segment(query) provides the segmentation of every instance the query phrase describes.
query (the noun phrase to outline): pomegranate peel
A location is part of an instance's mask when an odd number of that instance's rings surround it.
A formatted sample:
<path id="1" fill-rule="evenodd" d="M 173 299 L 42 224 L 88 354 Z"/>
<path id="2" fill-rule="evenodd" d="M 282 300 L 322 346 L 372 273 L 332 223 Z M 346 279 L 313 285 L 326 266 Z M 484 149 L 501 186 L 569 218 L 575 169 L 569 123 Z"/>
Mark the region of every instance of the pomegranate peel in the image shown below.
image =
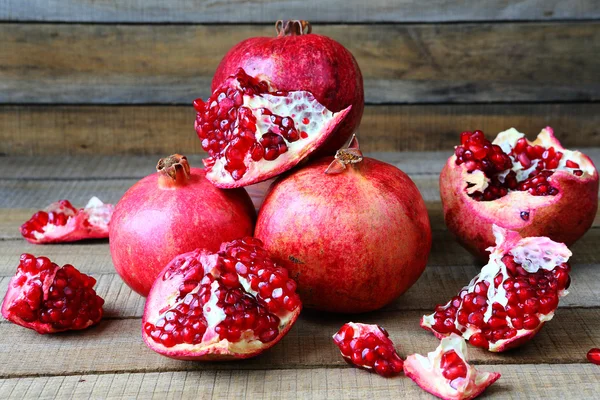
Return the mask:
<path id="1" fill-rule="evenodd" d="M 102 317 L 104 300 L 96 294 L 93 287 L 97 281 L 93 278 L 81 273 L 71 265 L 67 264 L 61 267 L 44 257 L 35 257 L 30 254 L 22 254 L 16 274 L 9 282 L 8 289 L 2 304 L 2 315 L 8 320 L 16 324 L 36 331 L 41 334 L 84 329 L 99 322 Z"/>
<path id="2" fill-rule="evenodd" d="M 490 225 L 495 224 L 504 228 L 517 231 L 523 236 L 545 236 L 555 241 L 571 245 L 585 233 L 592 225 L 598 207 L 598 174 L 592 160 L 582 153 L 563 148 L 550 127 L 546 127 L 532 143 L 526 139 L 525 135 L 512 128 L 499 134 L 493 142 L 487 141 L 481 131 L 464 132 L 453 156 L 449 158 L 440 175 L 440 191 L 446 223 L 449 229 L 470 252 L 483 259 L 487 258 L 486 249 L 495 243 Z"/>
<path id="3" fill-rule="evenodd" d="M 288 277 L 287 270 L 279 267 L 270 260 L 260 241 L 252 237 L 222 244 L 219 252 L 213 253 L 200 249 L 175 257 L 158 276 L 148 296 L 142 322 L 142 336 L 146 344 L 153 350 L 168 357 L 190 360 L 223 360 L 247 358 L 255 356 L 276 344 L 289 330 L 296 320 L 302 307 L 299 296 L 295 293 L 296 283 Z"/>
<path id="4" fill-rule="evenodd" d="M 371 371 L 385 377 L 395 376 L 401 373 L 403 368 L 403 361 L 396 351 L 387 331 L 379 325 L 373 325 L 349 322 L 343 325 L 340 329 L 333 337 L 334 343 L 338 346 L 343 357 L 346 362 L 359 368 Z"/>
<path id="5" fill-rule="evenodd" d="M 109 224 L 114 208 L 111 204 L 104 204 L 101 200 L 94 196 L 88 202 L 84 208 L 77 209 L 67 200 L 63 200 L 50 204 L 46 209 L 37 212 L 21 226 L 20 230 L 23 237 L 28 241 L 35 244 L 71 242 L 88 239 L 108 238 Z"/>
<path id="6" fill-rule="evenodd" d="M 336 113 L 329 111 L 309 92 L 300 90 L 285 92 L 279 91 L 267 81 L 251 78 L 241 67 L 234 75 L 225 80 L 206 102 L 198 98 L 194 103 L 197 113 L 195 128 L 204 149 L 210 156 L 204 160 L 207 179 L 218 187 L 225 188 L 242 187 L 269 179 L 290 169 L 313 152 L 327 140 L 350 111 L 351 105 Z"/>
<path id="7" fill-rule="evenodd" d="M 565 244 L 555 242 L 545 237 L 531 237 L 521 238 L 517 232 L 509 231 L 494 225 L 493 229 L 498 244 L 490 250 L 490 260 L 476 277 L 445 305 L 438 305 L 433 314 L 424 316 L 421 321 L 422 328 L 432 331 L 436 337 L 441 338 L 455 333 L 461 335 L 473 345 L 487 349 L 493 352 L 499 352 L 522 345 L 533 337 L 546 322 L 552 319 L 560 298 L 568 294 L 567 289 L 570 283 L 568 259 L 572 254 Z"/>
<path id="8" fill-rule="evenodd" d="M 477 371 L 474 366 L 469 365 L 467 361 L 467 347 L 463 338 L 455 334 L 449 336 L 442 338 L 441 342 L 435 351 L 428 353 L 427 357 L 417 354 L 409 355 L 404 362 L 404 373 L 422 388 L 428 392 L 442 399 L 451 400 L 461 400 L 472 399 L 478 396 L 488 387 L 500 378 L 500 373 Z"/>

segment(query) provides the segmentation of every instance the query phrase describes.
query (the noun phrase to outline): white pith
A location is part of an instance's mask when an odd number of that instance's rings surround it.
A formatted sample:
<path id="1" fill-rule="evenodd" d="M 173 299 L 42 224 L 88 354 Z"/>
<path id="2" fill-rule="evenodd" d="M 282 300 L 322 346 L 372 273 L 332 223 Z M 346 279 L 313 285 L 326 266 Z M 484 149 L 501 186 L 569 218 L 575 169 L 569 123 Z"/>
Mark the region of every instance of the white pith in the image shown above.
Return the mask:
<path id="1" fill-rule="evenodd" d="M 595 169 L 589 158 L 580 152 L 566 149 L 560 146 L 549 129 L 546 128 L 541 131 L 533 142 L 528 141 L 528 145 L 540 145 L 545 148 L 554 147 L 555 151 L 564 153 L 559 162 L 558 168 L 550 171 L 556 171 L 561 170 L 571 172 L 579 169 L 584 173 L 580 176 L 572 175 L 580 179 L 586 179 L 595 174 Z M 517 141 L 526 135 L 513 128 L 507 130 L 499 133 L 492 143 L 501 147 L 505 154 L 509 154 L 515 146 Z M 479 191 L 483 193 L 490 183 L 490 179 L 480 170 L 476 170 L 471 173 L 466 173 L 465 180 L 468 183 L 466 191 L 469 195 Z M 517 181 L 521 182 L 527 179 L 530 173 L 534 171 L 540 160 L 531 160 L 531 165 L 525 170 L 521 163 L 513 160 L 513 167 L 497 175 L 501 183 L 511 170 L 515 172 Z M 572 168 L 566 167 L 566 162 L 569 160 L 579 164 L 579 168 Z"/>
<path id="2" fill-rule="evenodd" d="M 485 282 L 489 284 L 487 293 L 488 303 L 484 313 L 484 321 L 488 322 L 492 315 L 492 304 L 496 302 L 505 307 L 508 303 L 503 285 L 508 277 L 507 267 L 502 261 L 502 257 L 507 253 L 513 256 L 516 263 L 520 264 L 527 272 L 534 273 L 542 269 L 552 271 L 556 266 L 567 262 L 572 254 L 565 244 L 555 242 L 545 237 L 533 237 L 521 238 L 515 242 L 515 232 L 511 232 L 493 224 L 492 230 L 496 239 L 496 246 L 486 249 L 491 252 L 489 261 L 481 270 L 479 274 L 472 279 L 468 286 L 462 288 L 469 293 L 474 292 L 476 284 L 480 282 Z M 459 323 L 456 317 L 455 322 L 456 329 L 461 332 L 466 329 L 461 335 L 466 339 L 468 339 L 480 329 L 471 326 L 465 327 Z M 541 323 L 551 320 L 554 315 L 554 311 L 547 314 L 536 313 Z M 435 323 L 434 313 L 423 317 L 424 325 L 432 327 Z M 494 288 L 494 278 L 500 272 L 503 278 L 498 288 Z M 503 339 L 490 344 L 490 350 L 499 348 L 502 343 L 509 339 Z M 517 330 L 515 337 L 519 337 L 529 332 L 528 329 Z M 568 290 L 563 290 L 558 293 L 558 297 L 562 298 L 568 294 Z M 507 327 L 513 327 L 510 317 L 506 316 Z M 444 305 L 445 309 L 451 304 L 452 299 Z M 462 302 L 457 310 L 457 314 L 463 307 Z"/>
<path id="3" fill-rule="evenodd" d="M 279 127 L 270 121 L 270 116 L 262 115 L 261 108 L 269 109 L 272 114 L 293 119 L 295 127 L 299 134 L 304 131 L 309 135 L 305 138 L 301 137 L 293 142 L 285 142 L 289 150 L 270 161 L 266 160 L 254 161 L 249 153 L 245 156 L 244 163 L 247 169 L 244 176 L 254 176 L 256 172 L 268 167 L 269 163 L 276 162 L 282 165 L 301 159 L 315 148 L 316 144 L 322 140 L 322 136 L 315 132 L 327 131 L 338 115 L 346 110 L 335 113 L 331 112 L 314 97 L 310 92 L 302 91 L 292 91 L 283 96 L 278 96 L 266 93 L 252 96 L 243 95 L 243 106 L 251 109 L 257 120 L 255 136 L 256 141 L 260 143 L 262 136 L 270 130 L 275 133 L 279 133 Z M 229 172 L 225 170 L 226 159 L 224 155 L 218 158 L 214 158 L 214 165 L 207 168 L 207 175 L 214 178 L 218 176 L 218 181 L 223 185 L 232 184 L 236 182 Z M 302 123 L 305 117 L 309 119 L 309 124 Z M 229 143 L 224 151 L 231 145 Z"/>

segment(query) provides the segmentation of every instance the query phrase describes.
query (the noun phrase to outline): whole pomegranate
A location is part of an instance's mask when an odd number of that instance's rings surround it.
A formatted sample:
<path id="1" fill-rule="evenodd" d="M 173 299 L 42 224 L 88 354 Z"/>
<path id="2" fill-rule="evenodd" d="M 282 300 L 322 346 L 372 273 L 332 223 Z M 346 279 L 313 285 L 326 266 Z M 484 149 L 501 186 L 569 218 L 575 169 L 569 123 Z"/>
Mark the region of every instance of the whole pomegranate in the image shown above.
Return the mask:
<path id="1" fill-rule="evenodd" d="M 535 141 L 529 142 L 523 134 L 512 128 L 499 134 L 493 142 L 489 142 L 481 131 L 461 133 L 461 144 L 456 147 L 454 155 L 449 158 L 440 176 L 440 190 L 446 224 L 468 250 L 482 259 L 486 259 L 488 254 L 486 249 L 494 244 L 494 236 L 491 228 L 493 224 L 518 232 L 523 236 L 545 236 L 569 246 L 582 236 L 592 225 L 598 207 L 598 174 L 592 161 L 581 152 L 564 149 L 555 137 L 551 128 L 547 127 L 540 133 Z"/>
<path id="2" fill-rule="evenodd" d="M 332 162 L 331 157 L 318 160 L 276 181 L 267 195 L 260 210 L 254 235 L 264 242 L 265 247 L 277 262 L 288 269 L 298 283 L 298 290 L 305 306 L 327 311 L 353 313 L 375 310 L 389 303 L 412 286 L 424 270 L 431 245 L 431 231 L 425 204 L 416 186 L 407 175 L 392 165 L 362 156 L 354 137 L 348 148 L 339 150 Z"/>
<path id="3" fill-rule="evenodd" d="M 439 338 L 455 333 L 461 335 L 473 345 L 494 352 L 499 352 L 516 347 L 530 340 L 542 327 L 544 323 L 552 319 L 559 303 L 559 299 L 567 294 L 570 283 L 568 259 L 572 254 L 565 244 L 555 242 L 546 237 L 532 237 L 522 238 L 517 232 L 509 231 L 494 225 L 493 230 L 498 244 L 492 249 L 489 261 L 476 277 L 446 304 L 437 306 L 433 314 L 424 316 L 421 321 L 421 326 Z"/>
<path id="4" fill-rule="evenodd" d="M 237 44 L 224 56 L 215 73 L 212 83 L 212 91 L 216 90 L 229 76 L 234 74 L 241 67 L 251 76 L 267 80 L 280 91 L 307 91 L 313 94 L 315 98 L 329 110 L 339 112 L 351 106 L 351 111 L 333 135 L 320 147 L 319 154 L 324 155 L 334 154 L 350 137 L 359 126 L 364 107 L 363 79 L 359 66 L 350 52 L 343 45 L 328 37 L 311 33 L 312 28 L 309 22 L 297 20 L 276 22 L 277 37 L 256 37 L 247 39 Z"/>
<path id="5" fill-rule="evenodd" d="M 156 277 L 169 261 L 178 254 L 200 248 L 216 251 L 222 242 L 252 234 L 256 213 L 250 198 L 244 189 L 226 190 L 216 189 L 205 177 L 205 172 L 198 168 L 190 168 L 186 157 L 176 154 L 158 161 L 157 173 L 145 177 L 129 189 L 115 207 L 109 230 L 110 250 L 115 268 L 126 284 L 143 296 L 147 295 Z"/>
<path id="6" fill-rule="evenodd" d="M 198 249 L 175 257 L 158 276 L 148 296 L 142 322 L 142 336 L 145 342 L 152 350 L 172 358 L 192 360 L 222 360 L 252 357 L 275 345 L 290 329 L 299 315 L 302 305 L 296 291 L 296 284 L 288 275 L 288 271 L 275 264 L 269 257 L 259 240 L 247 237 L 228 243 L 224 243 L 216 253 Z"/>

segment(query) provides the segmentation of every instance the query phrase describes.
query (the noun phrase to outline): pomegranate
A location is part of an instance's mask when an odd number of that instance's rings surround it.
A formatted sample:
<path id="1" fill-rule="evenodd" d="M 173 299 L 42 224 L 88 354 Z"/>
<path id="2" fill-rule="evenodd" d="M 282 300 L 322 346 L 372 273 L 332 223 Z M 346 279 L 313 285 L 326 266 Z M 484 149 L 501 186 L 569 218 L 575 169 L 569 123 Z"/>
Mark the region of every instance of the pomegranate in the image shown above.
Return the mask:
<path id="1" fill-rule="evenodd" d="M 529 142 L 524 135 L 513 128 L 500 133 L 493 142 L 489 142 L 481 131 L 461 133 L 461 145 L 457 146 L 454 155 L 449 158 L 440 176 L 440 189 L 446 223 L 448 227 L 468 250 L 482 259 L 488 258 L 486 249 L 495 243 L 490 225 L 494 224 L 518 232 L 523 236 L 544 236 L 570 246 L 591 227 L 597 210 L 598 200 L 598 174 L 592 161 L 581 152 L 564 149 L 555 137 L 551 128 L 547 127 L 540 133 L 535 141 Z"/>
<path id="2" fill-rule="evenodd" d="M 443 339 L 435 351 L 428 353 L 427 357 L 417 354 L 409 355 L 404 363 L 404 373 L 426 391 L 442 399 L 453 400 L 472 399 L 477 397 L 489 386 L 500 378 L 500 373 L 478 371 L 467 362 L 467 347 L 464 339 L 454 333 Z"/>
<path id="3" fill-rule="evenodd" d="M 216 90 L 228 77 L 236 72 L 238 68 L 242 68 L 250 75 L 262 80 L 268 80 L 275 87 L 283 91 L 307 91 L 313 94 L 316 99 L 328 109 L 337 112 L 352 107 L 348 115 L 318 151 L 319 155 L 331 155 L 344 144 L 357 129 L 362 117 L 364 106 L 363 78 L 359 67 L 351 53 L 343 45 L 328 37 L 311 33 L 311 24 L 306 21 L 276 21 L 277 37 L 256 37 L 247 39 L 237 44 L 227 53 L 218 66 L 212 81 L 212 91 Z"/>
<path id="4" fill-rule="evenodd" d="M 87 239 L 108 238 L 109 224 L 114 207 L 110 204 L 105 204 L 96 197 L 92 197 L 84 208 L 78 210 L 67 200 L 61 200 L 51 204 L 44 210 L 36 212 L 32 217 L 21 226 L 20 230 L 23 237 L 28 241 L 36 244 L 49 243 L 70 242 Z"/>
<path id="5" fill-rule="evenodd" d="M 509 231 L 494 225 L 493 229 L 497 244 L 491 251 L 490 260 L 476 277 L 445 305 L 438 305 L 434 313 L 423 317 L 420 326 L 431 331 L 439 338 L 455 333 L 461 335 L 473 345 L 494 352 L 499 352 L 516 347 L 528 341 L 540 330 L 544 323 L 552 319 L 560 298 L 568 294 L 567 289 L 570 283 L 568 259 L 572 254 L 565 244 L 555 242 L 545 237 L 533 237 L 521 238 L 517 232 Z"/>
<path id="6" fill-rule="evenodd" d="M 36 331 L 41 334 L 84 329 L 99 322 L 102 317 L 104 300 L 97 295 L 93 288 L 96 282 L 94 278 L 81 273 L 74 266 L 67 264 L 61 267 L 44 257 L 36 257 L 30 254 L 22 254 L 16 274 L 10 281 L 2 306 L 2 315 L 11 322 Z"/>
<path id="7" fill-rule="evenodd" d="M 416 186 L 407 175 L 392 165 L 363 156 L 354 137 L 347 148 L 339 150 L 334 159 L 328 156 L 277 180 L 267 195 L 260 210 L 254 235 L 262 240 L 275 261 L 287 268 L 298 283 L 298 290 L 305 306 L 327 311 L 351 313 L 367 312 L 383 307 L 407 290 L 419 277 L 424 270 L 431 245 L 431 231 L 425 204 Z"/>
<path id="8" fill-rule="evenodd" d="M 204 162 L 209 180 L 219 187 L 226 188 L 245 186 L 271 178 L 291 168 L 318 148 L 333 132 L 349 111 L 351 106 L 337 113 L 332 113 L 319 103 L 311 93 L 306 91 L 292 91 L 288 92 L 276 90 L 267 80 L 260 81 L 249 76 L 241 69 L 222 83 L 205 103 L 200 99 L 193 101 L 197 112 L 195 127 L 203 148 L 210 155 Z"/>
<path id="9" fill-rule="evenodd" d="M 587 354 L 587 360 L 595 364 L 600 365 L 600 349 L 598 348 L 591 348 Z"/>
<path id="10" fill-rule="evenodd" d="M 203 250 L 197 250 L 177 256 L 165 268 L 154 283 L 147 300 L 142 321 L 142 335 L 145 342 L 152 350 L 172 358 L 194 360 L 221 360 L 247 358 L 257 355 L 277 343 L 288 331 L 296 320 L 301 310 L 300 297 L 295 293 L 296 283 L 288 277 L 288 272 L 270 260 L 260 241 L 250 237 L 223 244 L 217 254 Z"/>
<path id="11" fill-rule="evenodd" d="M 157 173 L 145 177 L 129 189 L 115 207 L 115 211 L 110 226 L 110 250 L 115 268 L 125 283 L 141 295 L 146 296 L 159 273 L 172 258 L 179 254 L 199 248 L 204 248 L 213 251 L 218 250 L 222 241 L 228 241 L 252 234 L 256 213 L 250 198 L 244 189 L 226 190 L 217 189 L 205 179 L 205 173 L 202 169 L 190 168 L 186 157 L 177 154 L 158 161 Z"/>
<path id="12" fill-rule="evenodd" d="M 403 369 L 403 361 L 395 350 L 393 342 L 389 338 L 388 332 L 382 326 L 349 322 L 343 325 L 342 327 L 333 337 L 334 342 L 338 346 L 345 361 L 360 368 L 373 371 L 382 376 L 387 377 L 397 375 L 401 373 Z"/>

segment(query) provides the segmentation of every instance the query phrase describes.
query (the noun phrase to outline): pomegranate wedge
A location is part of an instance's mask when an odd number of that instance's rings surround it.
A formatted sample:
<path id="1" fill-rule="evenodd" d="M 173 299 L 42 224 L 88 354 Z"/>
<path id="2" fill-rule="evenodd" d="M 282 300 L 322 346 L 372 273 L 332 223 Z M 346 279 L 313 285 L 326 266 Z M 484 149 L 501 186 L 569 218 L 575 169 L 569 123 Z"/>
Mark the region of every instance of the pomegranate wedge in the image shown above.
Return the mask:
<path id="1" fill-rule="evenodd" d="M 555 242 L 545 237 L 535 237 L 521 238 L 518 233 L 493 226 L 497 246 L 489 249 L 491 253 L 489 262 L 473 280 L 445 305 L 438 305 L 433 314 L 424 316 L 421 321 L 421 327 L 431 331 L 439 338 L 455 333 L 461 335 L 473 345 L 494 352 L 499 352 L 516 347 L 530 340 L 546 322 L 552 319 L 560 298 L 568 293 L 570 267 L 567 262 L 572 253 L 564 244 Z"/>
<path id="2" fill-rule="evenodd" d="M 108 227 L 113 211 L 113 205 L 104 203 L 96 197 L 92 197 L 84 208 L 77 209 L 67 200 L 61 200 L 50 205 L 45 210 L 37 212 L 27 221 L 20 228 L 22 236 L 28 241 L 35 244 L 71 242 L 88 239 L 108 238 Z"/>
<path id="3" fill-rule="evenodd" d="M 210 155 L 204 162 L 208 178 L 216 187 L 229 188 L 245 186 L 266 180 L 287 171 L 316 150 L 333 134 L 339 124 L 349 112 L 352 105 L 334 114 L 321 105 L 309 91 L 278 91 L 265 80 L 261 81 L 248 75 L 240 68 L 235 75 L 230 77 L 218 87 L 206 102 L 198 99 L 193 102 L 197 113 L 195 128 L 204 149 Z"/>
<path id="4" fill-rule="evenodd" d="M 428 353 L 427 357 L 417 354 L 409 355 L 404 363 L 404 373 L 426 391 L 442 399 L 451 400 L 461 400 L 472 399 L 478 396 L 488 387 L 500 378 L 500 374 L 495 372 L 484 372 L 478 371 L 472 366 L 467 363 L 467 347 L 464 339 L 454 333 L 443 339 L 435 351 Z"/>

